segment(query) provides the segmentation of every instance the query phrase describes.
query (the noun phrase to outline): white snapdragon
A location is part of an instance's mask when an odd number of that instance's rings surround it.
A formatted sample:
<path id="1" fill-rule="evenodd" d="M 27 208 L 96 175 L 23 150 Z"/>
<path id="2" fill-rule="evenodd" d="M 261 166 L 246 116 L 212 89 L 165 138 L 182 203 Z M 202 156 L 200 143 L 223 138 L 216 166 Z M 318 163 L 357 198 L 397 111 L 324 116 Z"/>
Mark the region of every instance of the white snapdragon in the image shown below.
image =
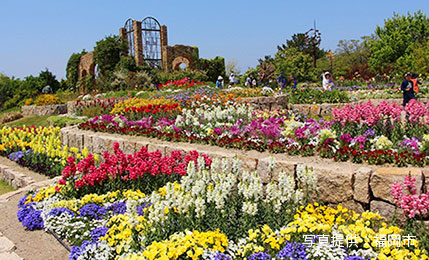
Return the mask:
<path id="1" fill-rule="evenodd" d="M 256 203 L 252 201 L 245 201 L 243 204 L 242 208 L 242 212 L 246 214 L 248 214 L 254 216 L 257 214 L 258 210 L 257 203 Z"/>
<path id="2" fill-rule="evenodd" d="M 307 167 L 302 164 L 298 164 L 296 168 L 297 178 L 299 183 L 304 186 L 307 190 L 307 191 L 312 190 L 317 190 L 317 175 L 315 174 L 313 169 Z"/>

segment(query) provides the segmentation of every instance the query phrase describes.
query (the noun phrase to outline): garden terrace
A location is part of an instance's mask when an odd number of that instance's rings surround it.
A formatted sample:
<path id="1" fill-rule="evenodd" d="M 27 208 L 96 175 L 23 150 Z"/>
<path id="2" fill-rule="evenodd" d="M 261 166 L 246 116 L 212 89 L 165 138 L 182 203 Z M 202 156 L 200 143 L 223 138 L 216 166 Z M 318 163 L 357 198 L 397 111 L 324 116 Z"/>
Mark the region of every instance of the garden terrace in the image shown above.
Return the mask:
<path id="1" fill-rule="evenodd" d="M 64 114 L 68 112 L 68 108 L 66 104 L 56 104 L 58 105 L 54 105 L 34 106 L 36 105 L 28 106 L 23 106 L 21 107 L 23 115 L 26 116 L 35 115 L 39 116 L 56 115 Z"/>
<path id="2" fill-rule="evenodd" d="M 334 162 L 328 159 L 322 159 L 318 157 L 304 157 L 290 156 L 283 154 L 271 154 L 266 152 L 248 151 L 228 149 L 207 145 L 183 143 L 173 143 L 150 138 L 103 133 L 97 133 L 81 130 L 74 126 L 61 129 L 62 144 L 76 147 L 80 149 L 87 148 L 89 152 L 100 154 L 104 151 L 113 152 L 113 143 L 118 143 L 125 153 L 134 153 L 142 147 L 147 147 L 149 152 L 159 150 L 168 155 L 173 150 L 179 149 L 186 152 L 196 150 L 207 155 L 211 158 L 226 158 L 230 161 L 235 157 L 241 159 L 243 169 L 250 171 L 256 171 L 264 184 L 277 180 L 278 172 L 283 171 L 296 177 L 296 169 L 298 165 L 313 169 L 317 177 L 318 196 L 320 200 L 328 204 L 336 204 L 343 203 L 344 206 L 357 211 L 370 210 L 374 212 L 378 212 L 387 217 L 391 217 L 395 210 L 394 201 L 390 193 L 392 183 L 402 181 L 408 174 L 416 178 L 417 189 L 420 193 L 427 190 L 429 185 L 429 167 L 419 168 L 402 168 L 386 166 L 362 165 L 345 162 Z M 268 169 L 271 156 L 276 160 L 276 167 L 272 175 Z"/>

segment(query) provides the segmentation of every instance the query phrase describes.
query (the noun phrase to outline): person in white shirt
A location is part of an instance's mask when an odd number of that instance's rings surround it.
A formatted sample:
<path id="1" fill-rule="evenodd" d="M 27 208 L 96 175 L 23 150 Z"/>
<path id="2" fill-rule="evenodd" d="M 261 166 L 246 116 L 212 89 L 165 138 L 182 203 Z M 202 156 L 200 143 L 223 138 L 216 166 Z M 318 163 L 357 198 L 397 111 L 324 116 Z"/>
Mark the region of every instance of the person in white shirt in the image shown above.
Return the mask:
<path id="1" fill-rule="evenodd" d="M 333 84 L 331 78 L 331 74 L 328 72 L 324 72 L 326 73 L 322 74 L 323 78 L 322 85 L 322 87 L 324 91 L 331 90 Z"/>

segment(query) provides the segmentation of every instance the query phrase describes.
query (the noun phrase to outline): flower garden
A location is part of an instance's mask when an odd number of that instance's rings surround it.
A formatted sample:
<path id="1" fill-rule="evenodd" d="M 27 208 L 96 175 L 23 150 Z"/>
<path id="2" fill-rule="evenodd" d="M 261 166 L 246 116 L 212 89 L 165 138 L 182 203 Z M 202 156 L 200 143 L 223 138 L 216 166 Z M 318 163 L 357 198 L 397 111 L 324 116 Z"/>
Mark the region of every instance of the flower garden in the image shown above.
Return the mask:
<path id="1" fill-rule="evenodd" d="M 4 127 L 0 131 L 0 154 L 29 169 L 51 177 L 62 176 L 58 183 L 28 193 L 19 201 L 17 219 L 27 231 L 41 229 L 54 233 L 72 247 L 68 259 L 428 259 L 426 233 L 414 228 L 419 219 L 425 219 L 429 205 L 429 195 L 416 190 L 415 179 L 408 177 L 392 186 L 391 194 L 397 207 L 407 219 L 405 223 L 393 222 L 369 210 L 359 213 L 341 206 L 327 206 L 318 198 L 317 177 L 311 168 L 298 164 L 295 173 L 282 170 L 266 184 L 257 172 L 247 171 L 237 156 L 233 160 L 213 158 L 198 151 L 185 152 L 180 149 L 168 152 L 150 151 L 145 146 L 135 153 L 125 154 L 116 142 L 111 150 L 95 154 L 86 148 L 62 146 L 60 127 L 26 127 L 16 128 Z M 79 101 L 75 107 L 75 114 L 91 116 L 87 121 L 78 125 L 81 130 L 152 138 L 172 142 L 198 143 L 219 147 L 329 159 L 357 164 L 425 167 L 429 162 L 429 106 L 412 100 L 406 107 L 384 101 L 377 105 L 370 102 L 350 105 L 337 109 L 328 117 L 313 118 L 305 114 L 288 110 L 259 110 L 242 102 L 246 95 L 236 91 L 225 93 L 206 89 L 190 90 L 197 82 L 190 86 L 179 81 L 170 83 L 162 88 L 184 88 L 184 92 L 153 97 L 149 99 L 134 97 L 97 99 L 88 102 Z M 266 171 L 272 176 L 277 166 L 275 159 L 271 156 Z"/>

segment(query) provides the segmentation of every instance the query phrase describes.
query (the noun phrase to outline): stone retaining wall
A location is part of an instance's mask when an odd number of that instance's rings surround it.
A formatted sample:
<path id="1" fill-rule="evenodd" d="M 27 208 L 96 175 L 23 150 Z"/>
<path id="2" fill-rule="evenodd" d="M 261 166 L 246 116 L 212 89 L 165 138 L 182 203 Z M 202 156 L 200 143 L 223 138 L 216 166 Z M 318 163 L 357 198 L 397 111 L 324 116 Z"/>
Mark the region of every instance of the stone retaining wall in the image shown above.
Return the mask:
<path id="1" fill-rule="evenodd" d="M 371 101 L 375 105 L 377 105 L 383 101 L 387 101 L 389 103 L 394 103 L 402 106 L 403 99 L 367 99 L 359 100 L 354 102 L 346 103 L 333 103 L 311 104 L 288 104 L 286 96 L 277 96 L 275 97 L 263 97 L 245 98 L 239 102 L 249 104 L 253 106 L 257 109 L 267 109 L 269 110 L 285 108 L 292 110 L 298 111 L 306 114 L 322 116 L 327 115 L 332 115 L 333 109 L 338 109 L 343 108 L 348 105 L 362 104 Z M 427 104 L 429 100 L 429 98 L 422 98 L 417 101 Z"/>
<path id="2" fill-rule="evenodd" d="M 86 147 L 91 152 L 101 155 L 105 151 L 113 152 L 113 143 L 117 142 L 125 153 L 133 153 L 146 146 L 149 151 L 159 150 L 164 154 L 169 154 L 174 150 L 190 151 L 195 150 L 206 154 L 212 158 L 226 158 L 231 159 L 237 156 L 241 159 L 243 169 L 251 171 L 257 171 L 264 184 L 277 179 L 279 171 L 284 171 L 296 177 L 296 168 L 298 164 L 313 168 L 317 176 L 318 198 L 326 203 L 334 205 L 341 203 L 346 207 L 359 212 L 366 210 L 377 211 L 384 216 L 391 217 L 394 211 L 393 199 L 390 195 L 391 184 L 398 181 L 403 181 L 404 177 L 410 174 L 417 179 L 417 188 L 419 192 L 426 191 L 429 180 L 429 168 L 391 168 L 340 162 L 314 157 L 293 157 L 282 154 L 274 154 L 277 164 L 272 177 L 268 170 L 268 164 L 271 154 L 252 151 L 245 151 L 221 148 L 207 145 L 167 142 L 149 138 L 125 136 L 113 134 L 98 133 L 80 130 L 75 126 L 61 129 L 62 145 L 74 146 L 80 149 Z"/>
<path id="3" fill-rule="evenodd" d="M 4 165 L 0 164 L 0 180 L 1 180 L 5 181 L 8 185 L 12 186 L 17 189 L 20 188 L 25 187 L 31 184 L 35 183 L 35 182 L 32 178 L 27 176 Z"/>
<path id="4" fill-rule="evenodd" d="M 68 108 L 67 104 L 60 104 L 56 105 L 36 106 L 22 106 L 21 108 L 24 116 L 36 115 L 37 116 L 58 115 L 67 113 L 68 109 Z"/>

